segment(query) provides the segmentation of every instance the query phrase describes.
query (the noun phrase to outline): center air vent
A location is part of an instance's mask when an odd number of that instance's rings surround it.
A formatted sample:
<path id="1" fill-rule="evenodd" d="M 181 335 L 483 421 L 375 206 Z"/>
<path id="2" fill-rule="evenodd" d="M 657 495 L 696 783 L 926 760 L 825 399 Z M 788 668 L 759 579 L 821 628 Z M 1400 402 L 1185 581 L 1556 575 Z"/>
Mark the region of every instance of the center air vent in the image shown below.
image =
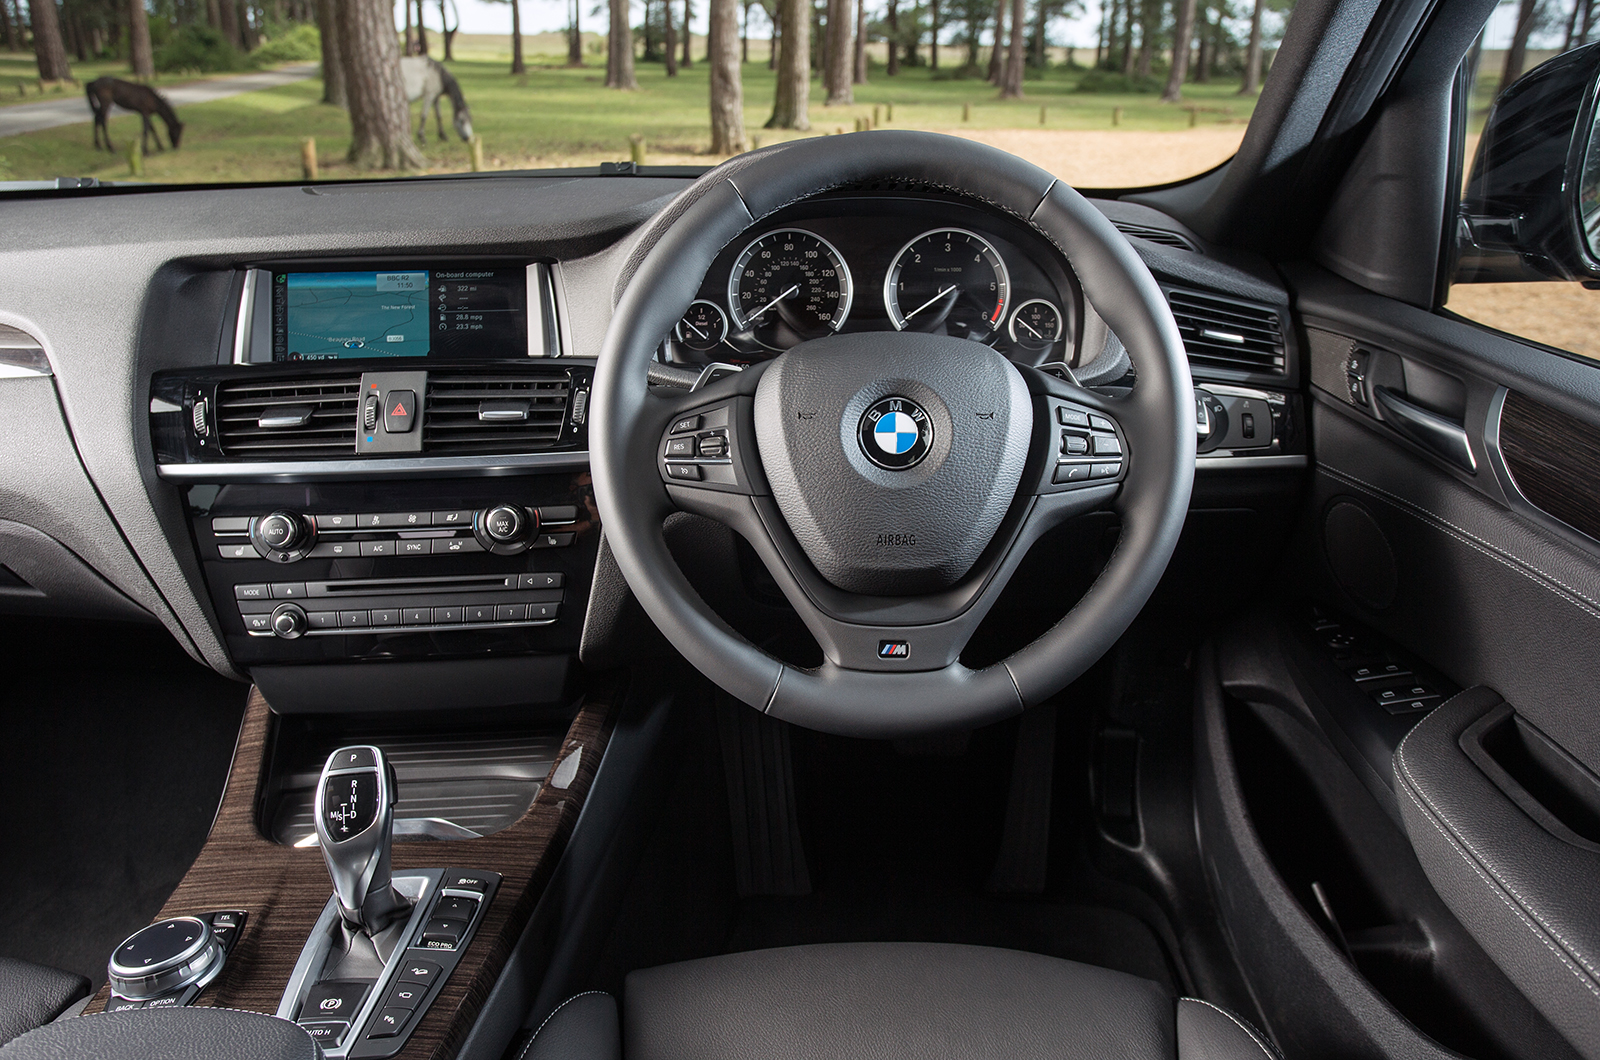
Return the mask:
<path id="1" fill-rule="evenodd" d="M 217 392 L 216 420 L 222 453 L 231 458 L 280 460 L 355 455 L 359 376 L 219 384 Z"/>
<path id="2" fill-rule="evenodd" d="M 1176 232 L 1128 222 L 1113 221 L 1113 225 L 1125 235 L 1139 238 L 1162 245 L 1186 250 L 1198 253 L 1198 247 L 1185 237 Z"/>
<path id="3" fill-rule="evenodd" d="M 436 372 L 429 373 L 425 412 L 423 448 L 427 453 L 479 453 L 512 454 L 552 448 L 561 440 L 571 388 L 567 374 L 539 375 L 487 372 Z"/>
<path id="4" fill-rule="evenodd" d="M 1195 291 L 1169 288 L 1166 293 L 1192 366 L 1240 370 L 1255 373 L 1283 374 L 1285 368 L 1285 345 L 1280 314 L 1276 309 Z"/>

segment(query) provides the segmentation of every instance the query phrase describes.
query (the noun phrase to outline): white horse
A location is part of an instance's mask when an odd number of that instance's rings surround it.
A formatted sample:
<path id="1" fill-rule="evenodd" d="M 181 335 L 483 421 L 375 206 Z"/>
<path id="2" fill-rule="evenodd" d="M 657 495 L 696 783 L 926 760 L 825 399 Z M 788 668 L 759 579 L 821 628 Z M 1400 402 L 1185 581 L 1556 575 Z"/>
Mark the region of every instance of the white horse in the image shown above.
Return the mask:
<path id="1" fill-rule="evenodd" d="M 444 66 L 427 56 L 403 57 L 400 62 L 407 99 L 411 102 L 422 99 L 422 107 L 418 135 L 426 143 L 426 117 L 430 106 L 435 116 L 438 136 L 441 141 L 445 139 L 439 105 L 440 97 L 448 94 L 453 106 L 453 126 L 463 141 L 470 141 L 473 134 L 470 112 L 458 82 Z"/>

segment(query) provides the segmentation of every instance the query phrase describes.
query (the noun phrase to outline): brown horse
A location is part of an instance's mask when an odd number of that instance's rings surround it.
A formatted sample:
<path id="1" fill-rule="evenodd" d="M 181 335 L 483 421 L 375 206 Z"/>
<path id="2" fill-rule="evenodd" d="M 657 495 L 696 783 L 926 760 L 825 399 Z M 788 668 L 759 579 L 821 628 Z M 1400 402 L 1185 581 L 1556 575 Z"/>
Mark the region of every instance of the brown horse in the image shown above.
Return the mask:
<path id="1" fill-rule="evenodd" d="M 102 76 L 86 86 L 88 101 L 94 114 L 94 144 L 98 150 L 103 135 L 106 150 L 114 151 L 106 123 L 113 105 L 139 113 L 143 123 L 141 144 L 143 151 L 148 152 L 150 138 L 154 136 L 157 151 L 162 149 L 160 139 L 151 120 L 151 114 L 158 114 L 165 123 L 172 148 L 178 149 L 183 127 L 172 107 L 163 96 L 147 86 Z"/>

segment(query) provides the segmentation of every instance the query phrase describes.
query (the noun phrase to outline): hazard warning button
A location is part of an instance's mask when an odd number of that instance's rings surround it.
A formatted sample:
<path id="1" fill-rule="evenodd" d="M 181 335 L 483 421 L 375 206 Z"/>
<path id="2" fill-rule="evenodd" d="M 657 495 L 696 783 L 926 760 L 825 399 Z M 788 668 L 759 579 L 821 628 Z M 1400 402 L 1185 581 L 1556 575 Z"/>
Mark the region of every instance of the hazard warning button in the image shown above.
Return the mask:
<path id="1" fill-rule="evenodd" d="M 384 397 L 384 424 L 386 432 L 396 434 L 410 432 L 416 420 L 416 395 L 414 390 L 391 390 Z"/>

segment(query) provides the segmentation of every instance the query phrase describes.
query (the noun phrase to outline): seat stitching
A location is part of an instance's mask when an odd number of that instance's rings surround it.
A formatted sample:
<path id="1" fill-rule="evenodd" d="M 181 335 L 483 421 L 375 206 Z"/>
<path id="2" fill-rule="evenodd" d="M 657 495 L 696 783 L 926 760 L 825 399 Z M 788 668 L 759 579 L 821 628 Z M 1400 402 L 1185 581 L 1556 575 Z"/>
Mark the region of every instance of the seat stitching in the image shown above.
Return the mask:
<path id="1" fill-rule="evenodd" d="M 1266 1054 L 1269 1060 L 1280 1060 L 1279 1054 L 1267 1045 L 1249 1025 L 1231 1012 L 1219 1006 L 1199 998 L 1191 997 L 1182 997 L 1178 1000 L 1200 1004 L 1221 1014 L 1229 1019 L 1250 1037 L 1253 1042 Z"/>
<path id="2" fill-rule="evenodd" d="M 538 1037 L 548 1023 L 567 1005 L 582 997 L 592 995 L 599 995 L 608 996 L 605 991 L 595 990 L 590 990 L 578 993 L 560 1003 L 541 1023 L 530 1038 L 519 1055 L 519 1060 L 525 1060 L 527 1054 Z"/>
<path id="3" fill-rule="evenodd" d="M 1484 553 L 1538 582 L 1529 572 L 1534 572 L 1577 599 L 1572 602 L 1593 617 L 1600 618 L 1600 613 L 1582 604 L 1600 608 L 1600 602 L 1539 567 L 1460 527 L 1434 512 L 1345 471 L 1325 465 L 1319 465 L 1319 471 L 1332 477 L 1356 484 L 1370 492 L 1452 530 L 1466 543 L 1482 552 L 1487 548 L 1493 551 Z M 1543 586 L 1553 592 L 1550 585 Z"/>
<path id="4" fill-rule="evenodd" d="M 1459 836 L 1417 783 L 1406 764 L 1401 751 L 1397 750 L 1403 776 L 1402 788 L 1423 816 L 1491 890 L 1595 997 L 1600 998 L 1600 989 L 1593 981 L 1595 970 L 1570 942 L 1541 918 L 1512 886 L 1502 879 L 1492 866 L 1485 864 L 1465 836 Z M 1553 944 L 1546 933 L 1560 942 L 1567 952 Z M 1571 960 L 1576 959 L 1589 973 L 1588 977 Z"/>

